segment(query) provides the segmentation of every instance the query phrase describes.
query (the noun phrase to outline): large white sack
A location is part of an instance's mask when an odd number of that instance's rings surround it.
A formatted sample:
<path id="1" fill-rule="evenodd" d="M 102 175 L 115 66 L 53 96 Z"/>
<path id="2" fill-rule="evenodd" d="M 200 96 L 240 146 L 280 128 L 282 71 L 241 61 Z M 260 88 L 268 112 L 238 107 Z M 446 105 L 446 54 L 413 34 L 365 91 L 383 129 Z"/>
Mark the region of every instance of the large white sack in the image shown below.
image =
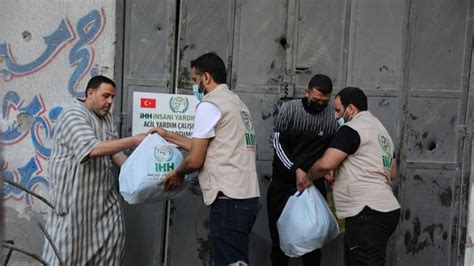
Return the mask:
<path id="1" fill-rule="evenodd" d="M 180 165 L 183 159 L 182 153 L 175 147 L 167 142 L 158 134 L 149 134 L 134 151 L 122 166 L 119 177 L 119 183 L 120 193 L 128 203 L 133 204 L 145 202 L 152 202 L 166 200 L 175 197 L 184 190 L 184 184 L 172 191 L 165 191 L 163 184 L 164 178 L 166 174 L 175 169 Z"/>
<path id="2" fill-rule="evenodd" d="M 335 218 L 328 206 L 327 207 L 326 201 L 317 189 L 312 185 L 301 193 L 297 192 L 289 198 L 277 222 L 280 243 L 280 247 L 287 256 L 294 257 L 298 257 L 322 247 L 326 243 L 338 236 L 339 232 L 339 227 Z"/>

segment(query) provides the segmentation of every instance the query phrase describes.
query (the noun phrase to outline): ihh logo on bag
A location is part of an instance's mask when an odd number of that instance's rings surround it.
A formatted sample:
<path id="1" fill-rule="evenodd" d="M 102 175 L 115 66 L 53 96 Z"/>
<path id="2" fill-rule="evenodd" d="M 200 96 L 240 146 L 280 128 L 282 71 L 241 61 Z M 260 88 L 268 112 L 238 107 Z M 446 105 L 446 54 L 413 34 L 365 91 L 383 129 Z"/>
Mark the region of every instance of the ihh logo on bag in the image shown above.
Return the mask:
<path id="1" fill-rule="evenodd" d="M 175 165 L 173 162 L 169 162 L 173 159 L 173 152 L 171 147 L 167 145 L 160 145 L 156 146 L 154 151 L 154 155 L 158 162 L 156 163 L 155 164 L 155 171 L 158 172 L 168 172 L 174 170 Z"/>

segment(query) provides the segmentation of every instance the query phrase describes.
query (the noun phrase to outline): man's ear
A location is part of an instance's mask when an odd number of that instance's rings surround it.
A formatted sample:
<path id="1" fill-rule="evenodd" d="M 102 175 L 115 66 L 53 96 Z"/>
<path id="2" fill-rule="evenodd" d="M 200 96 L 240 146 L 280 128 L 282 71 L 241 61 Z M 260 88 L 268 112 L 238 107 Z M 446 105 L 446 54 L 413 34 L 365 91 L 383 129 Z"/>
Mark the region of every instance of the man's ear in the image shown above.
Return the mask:
<path id="1" fill-rule="evenodd" d="M 93 93 L 93 89 L 92 88 L 88 88 L 87 87 L 86 92 L 87 97 L 85 98 L 87 98 L 91 97 Z"/>
<path id="2" fill-rule="evenodd" d="M 352 112 L 353 113 L 349 115 L 354 115 L 354 112 L 358 110 L 357 109 L 353 104 L 349 104 L 347 108 L 351 107 L 350 108 L 350 109 Z"/>
<path id="3" fill-rule="evenodd" d="M 210 73 L 205 72 L 205 74 L 204 72 L 202 76 L 203 82 L 203 84 L 207 85 L 211 82 L 211 78 L 209 74 Z"/>
<path id="4" fill-rule="evenodd" d="M 309 97 L 310 89 L 308 88 L 306 88 L 304 92 L 305 97 Z"/>

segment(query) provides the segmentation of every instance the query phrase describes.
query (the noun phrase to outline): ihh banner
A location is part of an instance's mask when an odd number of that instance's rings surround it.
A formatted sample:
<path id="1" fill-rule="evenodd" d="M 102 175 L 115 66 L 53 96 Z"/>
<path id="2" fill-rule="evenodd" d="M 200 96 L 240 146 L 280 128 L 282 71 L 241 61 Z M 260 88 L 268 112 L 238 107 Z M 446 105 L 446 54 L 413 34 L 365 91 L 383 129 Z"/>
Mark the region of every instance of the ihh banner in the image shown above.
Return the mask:
<path id="1" fill-rule="evenodd" d="M 163 128 L 170 131 L 187 137 L 191 137 L 194 126 L 195 111 L 198 101 L 193 95 L 186 95 L 168 94 L 141 92 L 134 92 L 133 97 L 132 131 L 133 135 L 146 132 L 151 128 L 156 127 Z"/>

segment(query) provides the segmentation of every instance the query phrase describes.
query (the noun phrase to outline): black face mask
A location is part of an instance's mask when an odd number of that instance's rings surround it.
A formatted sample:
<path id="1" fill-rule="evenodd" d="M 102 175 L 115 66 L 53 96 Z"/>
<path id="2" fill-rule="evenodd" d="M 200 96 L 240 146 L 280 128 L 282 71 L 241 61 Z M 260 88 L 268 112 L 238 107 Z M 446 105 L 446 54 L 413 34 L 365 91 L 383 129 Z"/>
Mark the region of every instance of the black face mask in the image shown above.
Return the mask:
<path id="1" fill-rule="evenodd" d="M 316 102 L 311 101 L 310 103 L 307 98 L 306 97 L 302 99 L 303 106 L 305 110 L 306 111 L 312 114 L 318 114 L 324 110 L 328 105 L 327 103 L 323 104 Z"/>

